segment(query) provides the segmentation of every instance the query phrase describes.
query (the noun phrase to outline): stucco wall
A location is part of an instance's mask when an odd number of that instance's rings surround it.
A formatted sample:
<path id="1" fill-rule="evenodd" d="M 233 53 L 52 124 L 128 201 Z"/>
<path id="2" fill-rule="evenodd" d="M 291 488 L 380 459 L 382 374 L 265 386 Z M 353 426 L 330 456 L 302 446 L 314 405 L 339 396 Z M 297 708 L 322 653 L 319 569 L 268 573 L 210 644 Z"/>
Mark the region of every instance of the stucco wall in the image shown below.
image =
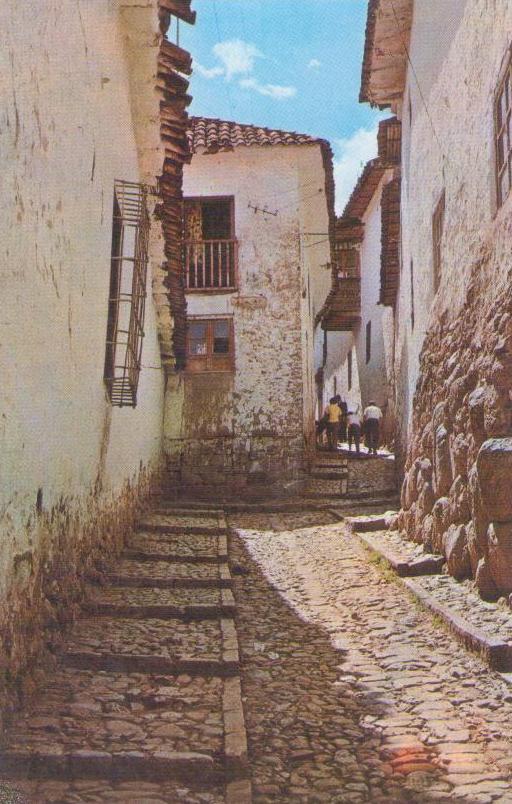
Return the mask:
<path id="1" fill-rule="evenodd" d="M 300 226 L 310 226 L 312 231 L 327 231 L 327 210 L 323 193 L 324 177 L 319 146 L 274 146 L 270 147 L 243 147 L 217 154 L 196 154 L 185 172 L 184 194 L 190 196 L 234 196 L 235 232 L 239 245 L 239 286 L 236 293 L 213 295 L 188 293 L 188 316 L 228 315 L 234 317 L 235 371 L 230 374 L 183 375 L 168 386 L 165 442 L 170 464 L 185 483 L 246 485 L 273 481 L 292 482 L 301 478 L 306 462 L 305 433 L 311 443 L 314 433 L 313 333 L 312 322 L 315 311 L 323 302 L 322 291 L 312 294 L 317 282 L 324 282 L 326 295 L 330 270 L 319 266 L 329 261 L 328 242 L 314 251 L 305 248 Z M 266 208 L 274 214 L 255 212 L 248 205 Z M 213 387 L 215 403 L 203 404 Z M 313 187 L 316 204 L 312 204 Z"/>
<path id="2" fill-rule="evenodd" d="M 0 146 L 3 156 L 0 251 L 2 255 L 0 336 L 1 390 L 0 589 L 2 651 L 1 670 L 12 678 L 22 673 L 41 646 L 44 623 L 56 627 L 73 615 L 74 602 L 80 597 L 84 569 L 96 559 L 117 549 L 138 505 L 160 468 L 163 386 L 149 271 L 142 372 L 136 409 L 113 409 L 106 398 L 103 377 L 110 267 L 113 179 L 142 180 L 130 108 L 129 81 L 116 3 L 73 3 L 62 0 L 20 3 L 8 0 L 0 7 L 0 24 L 7 43 L 0 58 L 3 89 L 0 111 Z M 159 25 L 155 5 L 150 3 L 139 34 L 154 40 Z M 157 235 L 151 251 L 159 253 Z"/>
<path id="3" fill-rule="evenodd" d="M 414 537 L 447 554 L 449 570 L 458 575 L 473 574 L 484 596 L 512 590 L 511 562 L 507 550 L 510 543 L 510 523 L 512 512 L 508 503 L 498 513 L 490 500 L 510 500 L 509 485 L 501 490 L 499 464 L 510 448 L 511 328 L 510 284 L 512 277 L 511 239 L 512 225 L 512 199 L 510 195 L 500 210 L 495 210 L 493 126 L 493 100 L 503 60 L 512 39 L 512 2 L 468 1 L 441 68 L 424 93 L 429 112 L 417 103 L 410 132 L 406 125 L 405 160 L 408 165 L 408 190 L 402 193 L 403 214 L 402 285 L 400 290 L 396 371 L 402 446 L 407 448 L 401 524 Z M 441 286 L 434 297 L 432 278 L 432 213 L 443 187 L 446 193 Z M 435 23 L 440 33 L 445 19 L 430 15 L 428 29 L 415 31 L 410 58 Z M 410 260 L 414 265 L 415 327 L 411 333 Z M 416 25 L 425 17 L 417 15 Z"/>

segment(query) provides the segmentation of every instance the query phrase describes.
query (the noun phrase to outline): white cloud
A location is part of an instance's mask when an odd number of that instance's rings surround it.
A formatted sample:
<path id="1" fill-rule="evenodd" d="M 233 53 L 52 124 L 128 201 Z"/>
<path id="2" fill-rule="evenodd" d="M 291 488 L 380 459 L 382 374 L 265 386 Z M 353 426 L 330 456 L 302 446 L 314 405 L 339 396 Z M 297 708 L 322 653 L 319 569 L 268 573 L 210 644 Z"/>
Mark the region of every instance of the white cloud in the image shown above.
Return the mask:
<path id="1" fill-rule="evenodd" d="M 240 79 L 239 85 L 243 88 L 251 89 L 260 94 L 266 96 L 271 97 L 278 100 L 282 100 L 296 96 L 297 90 L 294 86 L 285 86 L 270 84 L 262 84 L 255 78 Z"/>
<path id="2" fill-rule="evenodd" d="M 229 80 L 235 75 L 252 73 L 254 68 L 255 60 L 264 56 L 255 46 L 240 39 L 234 39 L 217 43 L 213 48 L 213 53 L 219 59 L 223 66 L 225 73 L 226 79 Z"/>
<path id="3" fill-rule="evenodd" d="M 212 79 L 224 75 L 224 68 L 220 66 L 216 66 L 211 68 L 207 68 L 202 65 L 197 61 L 194 61 L 193 67 L 195 72 L 207 79 Z"/>
<path id="4" fill-rule="evenodd" d="M 334 172 L 336 188 L 336 214 L 341 214 L 360 175 L 366 162 L 377 156 L 377 135 L 378 127 L 376 126 L 371 129 L 361 128 L 348 138 L 339 140 L 335 146 L 335 151 L 338 155 L 334 158 Z"/>
<path id="5" fill-rule="evenodd" d="M 309 61 L 308 66 L 307 64 L 308 69 L 318 69 L 321 67 L 321 63 L 318 59 L 314 58 Z"/>

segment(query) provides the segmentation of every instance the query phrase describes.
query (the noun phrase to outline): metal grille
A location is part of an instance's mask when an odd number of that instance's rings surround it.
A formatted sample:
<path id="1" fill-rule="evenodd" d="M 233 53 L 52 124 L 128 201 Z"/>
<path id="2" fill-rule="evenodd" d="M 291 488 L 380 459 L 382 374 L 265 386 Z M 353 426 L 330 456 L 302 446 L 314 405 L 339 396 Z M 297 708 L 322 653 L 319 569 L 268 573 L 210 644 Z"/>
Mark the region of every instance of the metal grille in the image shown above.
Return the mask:
<path id="1" fill-rule="evenodd" d="M 112 405 L 136 407 L 137 392 L 141 363 L 144 324 L 150 219 L 147 207 L 147 189 L 144 185 L 116 180 L 114 187 L 111 271 L 104 378 Z"/>
<path id="2" fill-rule="evenodd" d="M 512 56 L 509 57 L 505 73 L 499 85 L 495 101 L 495 128 L 496 162 L 497 196 L 498 206 L 502 205 L 512 186 Z"/>

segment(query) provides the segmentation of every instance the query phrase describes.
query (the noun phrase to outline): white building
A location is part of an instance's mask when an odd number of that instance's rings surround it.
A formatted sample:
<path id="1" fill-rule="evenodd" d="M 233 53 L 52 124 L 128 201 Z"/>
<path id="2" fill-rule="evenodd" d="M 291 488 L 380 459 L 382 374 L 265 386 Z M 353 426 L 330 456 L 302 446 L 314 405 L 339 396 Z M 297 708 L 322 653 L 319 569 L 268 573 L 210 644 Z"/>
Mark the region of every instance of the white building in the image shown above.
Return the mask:
<path id="1" fill-rule="evenodd" d="M 170 466 L 185 486 L 226 487 L 244 489 L 293 488 L 303 478 L 314 442 L 314 324 L 330 286 L 330 247 L 334 217 L 331 149 L 326 141 L 303 135 L 202 118 L 192 118 L 189 136 L 194 156 L 184 176 L 185 212 L 185 279 L 188 309 L 187 367 L 184 373 L 168 385 L 165 442 Z"/>
<path id="2" fill-rule="evenodd" d="M 190 71 L 190 56 L 162 37 L 173 12 L 184 20 L 194 20 L 188 2 L 133 2 L 98 0 L 78 6 L 58 0 L 6 1 L 0 7 L 0 25 L 9 42 L 2 65 L 4 89 L 0 103 L 0 147 L 3 155 L 1 239 L 2 263 L 0 332 L 1 386 L 0 584 L 1 696 L 8 676 L 16 684 L 39 660 L 46 624 L 54 628 L 73 617 L 85 575 L 96 561 L 117 553 L 138 509 L 158 480 L 163 467 L 162 428 L 165 380 L 163 365 L 172 370 L 173 322 L 169 305 L 167 252 L 171 244 L 169 219 L 180 214 L 179 194 L 183 156 L 172 150 L 178 141 L 186 155 L 185 116 L 187 81 L 174 70 Z M 160 174 L 173 171 L 174 184 L 163 179 L 161 196 L 154 195 Z M 168 147 L 168 126 L 173 125 L 172 147 Z M 152 215 L 156 202 L 160 207 L 158 220 Z"/>
<path id="3" fill-rule="evenodd" d="M 393 362 L 393 307 L 396 290 L 396 276 L 398 264 L 400 125 L 395 117 L 381 122 L 379 129 L 379 155 L 366 165 L 336 226 L 336 253 L 331 292 L 322 313 L 322 319 L 326 340 L 325 359 L 323 369 L 323 406 L 334 394 L 340 394 L 351 409 L 361 411 L 373 400 L 384 412 L 383 437 L 389 444 L 392 439 L 394 423 L 392 384 Z"/>
<path id="4" fill-rule="evenodd" d="M 510 289 L 512 270 L 512 139 L 510 135 L 512 111 L 512 0 L 491 3 L 481 0 L 370 0 L 361 99 L 396 111 L 402 120 L 401 267 L 396 317 L 395 366 L 399 454 L 405 472 L 400 523 L 410 536 L 445 554 L 449 570 L 458 577 L 473 575 L 482 594 L 489 597 L 512 592 L 512 498 L 510 494 L 512 442 L 511 401 L 512 377 L 512 312 Z"/>

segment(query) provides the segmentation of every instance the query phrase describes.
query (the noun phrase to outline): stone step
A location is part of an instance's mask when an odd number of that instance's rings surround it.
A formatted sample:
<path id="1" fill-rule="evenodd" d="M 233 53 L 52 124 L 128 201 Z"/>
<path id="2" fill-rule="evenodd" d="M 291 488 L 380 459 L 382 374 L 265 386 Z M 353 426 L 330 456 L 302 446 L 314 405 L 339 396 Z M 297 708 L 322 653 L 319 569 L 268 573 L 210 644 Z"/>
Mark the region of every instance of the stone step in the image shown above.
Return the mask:
<path id="1" fill-rule="evenodd" d="M 327 469 L 316 469 L 311 472 L 311 477 L 316 479 L 325 480 L 336 480 L 340 481 L 344 479 L 348 478 L 348 472 L 343 470 L 338 471 L 334 471 Z"/>
<path id="2" fill-rule="evenodd" d="M 224 780 L 214 778 L 205 783 L 206 787 L 201 788 L 202 778 L 200 774 L 179 780 L 173 780 L 166 777 L 159 781 L 125 778 L 118 771 L 114 777 L 108 778 L 95 777 L 87 780 L 81 777 L 50 779 L 42 777 L 38 778 L 12 780 L 9 786 L 13 792 L 4 800 L 10 804 L 72 804 L 84 804 L 92 802 L 101 802 L 101 804 L 139 804 L 143 801 L 147 804 L 174 804 L 181 802 L 199 804 L 207 799 L 208 804 L 250 804 L 251 798 L 241 798 L 235 781 L 224 785 Z M 229 798 L 229 791 L 233 785 L 235 798 Z M 3 792 L 6 787 L 5 781 L 1 788 Z"/>
<path id="3" fill-rule="evenodd" d="M 224 769 L 223 759 L 225 742 L 224 705 L 226 679 L 218 678 L 177 677 L 136 673 L 98 672 L 68 669 L 55 671 L 40 692 L 36 703 L 16 719 L 6 738 L 0 766 L 4 775 L 98 778 L 121 776 L 126 779 L 188 779 L 200 774 L 203 785 L 216 780 Z"/>
<path id="4" fill-rule="evenodd" d="M 197 619 L 214 619 L 220 616 L 233 616 L 235 612 L 235 603 L 232 592 L 227 589 L 182 589 L 178 590 L 155 588 L 135 588 L 115 586 L 99 591 L 90 591 L 89 596 L 82 606 L 83 610 L 92 615 L 101 616 L 144 618 L 157 618 L 161 619 L 172 618 L 188 620 Z"/>
<path id="5" fill-rule="evenodd" d="M 199 533 L 195 534 L 174 534 L 148 533 L 144 531 L 138 531 L 126 539 L 126 549 L 123 557 L 145 561 L 149 560 L 164 561 L 171 561 L 191 564 L 205 562 L 226 563 L 228 551 L 227 539 L 225 535 Z"/>
<path id="6" fill-rule="evenodd" d="M 108 670 L 119 672 L 136 672 L 177 674 L 181 673 L 223 675 L 232 674 L 237 670 L 239 661 L 237 640 L 233 621 L 228 618 L 209 619 L 184 621 L 176 618 L 148 618 L 143 620 L 113 616 L 97 618 L 85 617 L 76 623 L 61 655 L 63 664 L 80 669 Z"/>
<path id="7" fill-rule="evenodd" d="M 415 577 L 425 575 L 441 574 L 445 560 L 442 555 L 424 554 L 400 554 L 393 543 L 386 539 L 387 532 L 376 528 L 367 530 L 368 525 L 373 522 L 359 522 L 349 519 L 349 523 L 362 542 L 369 550 L 383 558 L 399 577 Z M 380 519 L 375 519 L 373 523 L 378 523 Z"/>
<path id="8" fill-rule="evenodd" d="M 225 519 L 223 515 L 210 515 L 206 516 L 192 515 L 178 515 L 173 512 L 169 514 L 152 514 L 145 517 L 139 522 L 139 529 L 149 531 L 172 534 L 227 534 L 227 529 Z"/>
<path id="9" fill-rule="evenodd" d="M 143 588 L 147 587 L 160 588 L 230 588 L 232 580 L 227 563 L 210 563 L 178 562 L 172 563 L 160 560 L 152 560 L 139 561 L 125 558 L 121 558 L 112 569 L 105 573 L 105 579 L 113 585 Z"/>

